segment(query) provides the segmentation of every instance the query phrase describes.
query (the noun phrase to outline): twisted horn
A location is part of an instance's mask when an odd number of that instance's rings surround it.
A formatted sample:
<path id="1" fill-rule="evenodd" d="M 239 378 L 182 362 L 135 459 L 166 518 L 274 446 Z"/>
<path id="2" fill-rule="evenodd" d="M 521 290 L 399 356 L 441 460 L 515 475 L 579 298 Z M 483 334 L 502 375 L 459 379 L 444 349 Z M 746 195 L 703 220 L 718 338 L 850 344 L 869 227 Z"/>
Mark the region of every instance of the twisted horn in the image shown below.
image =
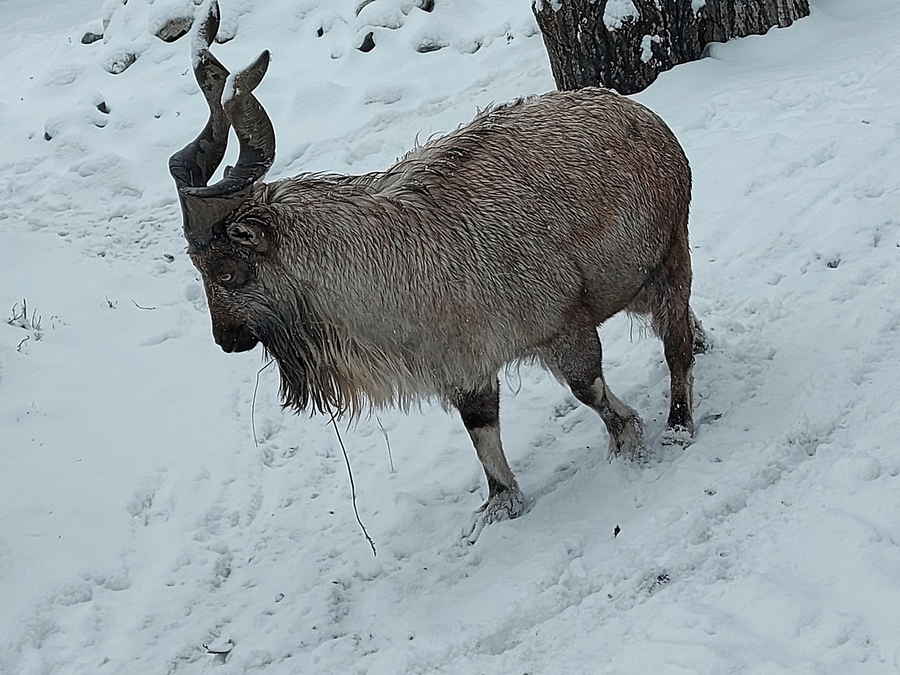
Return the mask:
<path id="1" fill-rule="evenodd" d="M 268 171 L 274 161 L 275 149 L 274 129 L 264 109 L 252 94 L 266 72 L 271 57 L 266 50 L 249 67 L 232 76 L 208 50 L 218 29 L 219 13 L 217 1 L 212 0 L 208 16 L 195 35 L 193 59 L 195 76 L 210 108 L 210 116 L 205 128 L 195 140 L 170 158 L 170 171 L 176 182 L 182 209 L 185 235 L 191 247 L 202 248 L 212 239 L 214 226 L 239 207 L 257 181 Z M 221 162 L 225 152 L 229 125 L 234 127 L 241 148 L 236 166 L 227 169 L 224 178 L 211 186 L 206 185 Z"/>
<path id="2" fill-rule="evenodd" d="M 178 188 L 205 186 L 212 175 L 219 166 L 226 151 L 229 123 L 220 104 L 223 89 L 229 73 L 224 67 L 207 49 L 213 41 L 219 26 L 219 9 L 217 1 L 213 0 L 206 17 L 195 34 L 193 48 L 193 68 L 196 80 L 209 106 L 209 120 L 197 138 L 169 158 L 169 168 Z"/>
<path id="3" fill-rule="evenodd" d="M 273 163 L 275 154 L 275 138 L 273 126 L 263 107 L 251 93 L 258 86 L 266 72 L 270 61 L 270 54 L 267 49 L 247 68 L 227 78 L 222 97 L 225 115 L 234 128 L 240 144 L 240 153 L 236 164 L 223 179 L 210 186 L 185 189 L 186 194 L 204 198 L 215 198 L 241 194 L 266 173 Z"/>

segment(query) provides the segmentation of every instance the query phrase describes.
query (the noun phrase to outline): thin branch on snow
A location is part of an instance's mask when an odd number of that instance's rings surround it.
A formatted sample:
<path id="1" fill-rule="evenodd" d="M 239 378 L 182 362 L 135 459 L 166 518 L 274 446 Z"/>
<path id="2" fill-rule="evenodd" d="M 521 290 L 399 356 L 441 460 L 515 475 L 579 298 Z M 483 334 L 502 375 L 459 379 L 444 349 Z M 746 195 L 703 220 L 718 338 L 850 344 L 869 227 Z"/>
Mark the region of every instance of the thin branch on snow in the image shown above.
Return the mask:
<path id="1" fill-rule="evenodd" d="M 381 432 L 385 440 L 386 444 L 389 461 L 390 473 L 396 473 L 396 471 L 393 463 L 391 447 L 388 433 L 382 424 L 380 419 L 376 414 L 375 418 Z"/>
<path id="2" fill-rule="evenodd" d="M 258 369 L 251 405 L 251 428 L 254 442 L 256 447 L 259 447 L 259 443 L 257 437 L 255 425 L 255 407 L 258 389 L 261 373 L 271 365 L 275 359 L 271 359 Z"/>
<path id="3" fill-rule="evenodd" d="M 376 548 L 374 543 L 360 517 L 357 506 L 357 499 L 353 475 L 348 455 L 334 417 L 332 417 L 331 422 L 338 439 L 346 464 L 351 490 L 352 503 L 355 516 L 358 523 L 373 552 L 373 556 L 377 556 Z"/>

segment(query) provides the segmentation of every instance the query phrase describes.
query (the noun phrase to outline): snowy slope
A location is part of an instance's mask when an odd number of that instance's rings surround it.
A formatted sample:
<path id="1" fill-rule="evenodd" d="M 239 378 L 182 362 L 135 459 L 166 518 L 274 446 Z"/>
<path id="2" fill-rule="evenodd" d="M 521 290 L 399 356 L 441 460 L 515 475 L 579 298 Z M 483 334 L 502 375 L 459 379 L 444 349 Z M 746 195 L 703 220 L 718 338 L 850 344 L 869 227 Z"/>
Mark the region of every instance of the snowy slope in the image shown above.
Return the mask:
<path id="1" fill-rule="evenodd" d="M 649 467 L 607 462 L 604 425 L 545 374 L 528 369 L 508 379 L 503 395 L 503 430 L 511 463 L 534 506 L 523 519 L 486 528 L 476 546 L 461 545 L 458 534 L 482 499 L 482 474 L 460 422 L 434 407 L 413 415 L 383 414 L 394 470 L 377 419 L 342 430 L 356 477 L 361 514 L 379 550 L 374 559 L 353 518 L 344 460 L 327 421 L 282 414 L 272 368 L 260 374 L 253 439 L 250 410 L 261 354 L 223 355 L 212 341 L 201 286 L 183 250 L 178 209 L 164 160 L 199 130 L 206 112 L 187 68 L 187 37 L 167 45 L 150 32 L 167 16 L 196 11 L 192 1 L 14 1 L 2 7 L 0 208 L 0 307 L 28 301 L 28 317 L 0 325 L 0 673 L 498 673 L 900 673 L 900 453 L 895 412 L 900 391 L 900 114 L 900 7 L 892 0 L 815 0 L 813 16 L 786 30 L 711 48 L 711 58 L 668 72 L 637 98 L 660 113 L 678 134 L 692 162 L 696 184 L 692 220 L 696 309 L 716 343 L 696 364 L 699 434 L 688 450 L 662 449 Z M 430 13 L 405 0 L 375 0 L 360 11 L 348 0 L 223 0 L 222 61 L 235 68 L 271 47 L 274 62 L 259 94 L 276 124 L 280 149 L 271 177 L 304 170 L 362 171 L 386 166 L 420 137 L 454 128 L 487 103 L 553 88 L 542 44 L 524 0 L 438 0 Z M 659 343 L 619 317 L 601 329 L 611 388 L 644 415 L 652 438 L 665 422 L 667 375 Z M 138 58 L 118 76 L 104 70 L 128 51 Z M 104 29 L 105 40 L 82 46 L 81 34 Z M 203 643 L 231 650 L 227 657 L 207 654 Z M 357 51 L 371 31 L 376 48 Z"/>

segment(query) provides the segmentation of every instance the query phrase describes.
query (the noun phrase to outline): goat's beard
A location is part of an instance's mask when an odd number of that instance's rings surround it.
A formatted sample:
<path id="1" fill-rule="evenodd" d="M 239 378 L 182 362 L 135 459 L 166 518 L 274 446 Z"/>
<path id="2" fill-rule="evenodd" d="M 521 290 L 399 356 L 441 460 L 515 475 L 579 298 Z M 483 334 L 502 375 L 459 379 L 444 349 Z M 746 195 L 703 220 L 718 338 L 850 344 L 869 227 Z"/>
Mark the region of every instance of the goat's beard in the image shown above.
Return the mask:
<path id="1" fill-rule="evenodd" d="M 267 353 L 278 365 L 280 376 L 280 395 L 283 406 L 299 413 L 309 410 L 337 417 L 347 414 L 355 418 L 364 411 L 398 403 L 404 410 L 431 393 L 422 374 L 415 375 L 403 360 L 374 344 L 361 340 L 337 323 L 329 320 L 299 293 L 287 312 L 269 308 L 264 325 L 256 330 Z"/>
<path id="2" fill-rule="evenodd" d="M 299 296 L 286 316 L 285 312 L 271 311 L 267 314 L 265 327 L 259 331 L 266 353 L 272 357 L 278 365 L 280 377 L 280 395 L 283 407 L 291 409 L 298 413 L 306 411 L 323 413 L 337 418 L 348 413 L 354 418 L 371 404 L 380 405 L 394 398 L 392 386 L 385 377 L 375 374 L 385 372 L 377 350 L 359 350 L 357 343 L 313 308 L 306 299 Z"/>
<path id="3" fill-rule="evenodd" d="M 267 325 L 261 340 L 267 353 L 277 364 L 280 377 L 280 395 L 282 406 L 298 413 L 307 411 L 339 416 L 352 407 L 351 400 L 336 380 L 333 368 L 329 367 L 330 356 L 327 337 L 321 323 L 313 321 L 302 321 L 286 322 L 277 315 L 267 317 Z"/>

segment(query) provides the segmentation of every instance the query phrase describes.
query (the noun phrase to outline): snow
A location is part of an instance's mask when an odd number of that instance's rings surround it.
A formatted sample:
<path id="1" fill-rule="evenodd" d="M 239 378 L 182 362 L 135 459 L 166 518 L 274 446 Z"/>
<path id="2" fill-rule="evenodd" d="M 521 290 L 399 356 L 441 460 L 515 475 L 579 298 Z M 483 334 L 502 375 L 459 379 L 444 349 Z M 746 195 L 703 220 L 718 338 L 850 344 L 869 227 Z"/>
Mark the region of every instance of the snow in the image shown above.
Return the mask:
<path id="1" fill-rule="evenodd" d="M 648 63 L 652 60 L 654 56 L 652 47 L 653 43 L 661 43 L 661 37 L 654 35 L 643 35 L 641 43 L 641 59 L 644 63 Z"/>
<path id="2" fill-rule="evenodd" d="M 226 106 L 233 99 L 236 94 L 236 77 L 237 73 L 230 73 L 226 79 L 223 89 L 221 100 L 221 105 Z"/>
<path id="3" fill-rule="evenodd" d="M 667 376 L 660 345 L 619 316 L 603 327 L 605 370 L 615 394 L 642 413 L 658 457 L 645 467 L 607 461 L 604 425 L 547 375 L 527 368 L 504 378 L 503 421 L 507 452 L 532 509 L 519 520 L 488 526 L 473 547 L 459 539 L 486 488 L 466 434 L 457 418 L 431 406 L 407 416 L 392 411 L 340 430 L 354 469 L 360 513 L 379 550 L 374 558 L 354 519 L 343 456 L 328 420 L 282 413 L 273 369 L 263 370 L 250 419 L 261 354 L 224 355 L 212 341 L 202 288 L 184 250 L 178 205 L 165 160 L 200 131 L 208 111 L 190 72 L 190 36 L 167 45 L 149 32 L 159 8 L 139 0 L 104 4 L 104 41 L 82 46 L 81 34 L 99 28 L 100 2 L 72 0 L 48 12 L 46 2 L 19 0 L 5 8 L 0 59 L 7 94 L 0 99 L 4 146 L 0 169 L 0 306 L 12 308 L 26 298 L 29 316 L 0 327 L 0 673 L 510 673 L 891 673 L 900 665 L 896 612 L 900 602 L 900 463 L 895 412 L 900 390 L 900 129 L 896 73 L 900 63 L 900 7 L 892 0 L 817 0 L 810 18 L 769 34 L 710 47 L 710 58 L 664 73 L 639 99 L 667 120 L 685 147 L 693 167 L 694 306 L 715 343 L 695 366 L 698 435 L 687 450 L 659 446 L 667 408 Z M 269 47 L 275 58 L 256 94 L 273 119 L 280 143 L 271 178 L 307 170 L 362 171 L 386 167 L 421 137 L 455 128 L 486 104 L 553 88 L 548 63 L 527 2 L 439 0 L 430 14 L 408 3 L 376 0 L 358 14 L 352 1 L 224 0 L 217 56 L 234 72 Z M 118 76 L 103 69 L 109 53 L 132 52 L 138 60 Z M 365 55 L 352 47 L 359 30 L 375 30 L 375 49 Z M 427 54 L 415 51 L 425 36 L 449 46 Z M 403 19 L 399 28 L 376 27 L 375 16 Z"/>
<path id="4" fill-rule="evenodd" d="M 637 17 L 639 13 L 632 0 L 608 0 L 604 10 L 604 23 L 608 28 L 613 29 L 620 27 L 623 23 L 625 19 Z"/>

